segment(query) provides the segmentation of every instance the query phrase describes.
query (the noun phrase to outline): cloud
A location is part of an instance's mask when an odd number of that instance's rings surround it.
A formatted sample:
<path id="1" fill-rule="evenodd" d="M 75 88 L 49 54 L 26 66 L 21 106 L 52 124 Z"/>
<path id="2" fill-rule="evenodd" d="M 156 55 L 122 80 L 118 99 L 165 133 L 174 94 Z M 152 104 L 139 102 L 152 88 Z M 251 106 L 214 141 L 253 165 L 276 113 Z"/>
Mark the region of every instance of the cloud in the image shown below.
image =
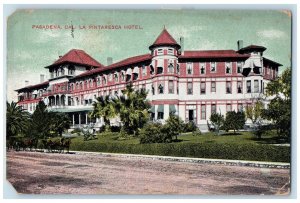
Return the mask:
<path id="1" fill-rule="evenodd" d="M 274 29 L 268 29 L 270 30 L 266 30 L 258 31 L 256 34 L 260 37 L 271 39 L 276 39 L 280 38 L 285 37 L 285 33 L 282 31 Z"/>

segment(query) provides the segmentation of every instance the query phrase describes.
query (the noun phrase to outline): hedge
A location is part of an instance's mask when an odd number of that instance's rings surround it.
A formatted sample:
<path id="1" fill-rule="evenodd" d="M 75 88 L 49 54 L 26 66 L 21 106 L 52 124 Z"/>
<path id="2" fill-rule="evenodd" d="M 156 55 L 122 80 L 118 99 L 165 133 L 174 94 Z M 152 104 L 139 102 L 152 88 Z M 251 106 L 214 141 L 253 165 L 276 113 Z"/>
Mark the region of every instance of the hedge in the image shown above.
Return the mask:
<path id="1" fill-rule="evenodd" d="M 80 142 L 71 143 L 70 150 L 79 151 L 102 152 L 136 154 L 171 156 L 185 157 L 208 158 L 221 159 L 244 160 L 264 161 L 279 162 L 290 162 L 290 147 L 283 146 L 279 146 L 250 144 L 233 144 L 207 143 L 203 144 L 191 143 L 175 143 L 137 144 L 111 143 Z"/>

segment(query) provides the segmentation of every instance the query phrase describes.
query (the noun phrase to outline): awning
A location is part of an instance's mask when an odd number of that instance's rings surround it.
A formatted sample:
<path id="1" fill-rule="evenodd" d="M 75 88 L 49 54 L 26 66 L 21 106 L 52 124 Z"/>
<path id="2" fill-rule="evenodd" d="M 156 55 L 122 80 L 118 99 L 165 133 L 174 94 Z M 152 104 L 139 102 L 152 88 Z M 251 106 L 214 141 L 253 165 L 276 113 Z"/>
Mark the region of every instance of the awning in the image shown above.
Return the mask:
<path id="1" fill-rule="evenodd" d="M 243 68 L 250 68 L 251 66 L 251 60 L 249 59 L 247 59 L 244 64 Z"/>
<path id="2" fill-rule="evenodd" d="M 253 59 L 254 66 L 257 67 L 262 67 L 261 60 L 259 59 Z"/>
<path id="3" fill-rule="evenodd" d="M 50 85 L 51 86 L 47 87 L 47 89 L 45 90 L 50 91 L 52 90 L 52 86 Z"/>
<path id="4" fill-rule="evenodd" d="M 131 75 L 132 73 L 132 69 L 130 68 L 128 68 L 126 72 L 127 75 Z"/>
<path id="5" fill-rule="evenodd" d="M 138 74 L 139 74 L 139 68 L 136 66 L 135 68 L 134 66 L 133 73 Z"/>
<path id="6" fill-rule="evenodd" d="M 155 113 L 155 106 L 151 106 L 150 112 L 153 113 Z"/>
<path id="7" fill-rule="evenodd" d="M 162 112 L 163 114 L 164 110 L 164 105 L 158 105 L 157 112 Z"/>
<path id="8" fill-rule="evenodd" d="M 32 94 L 38 94 L 38 91 L 36 90 L 34 90 Z"/>
<path id="9" fill-rule="evenodd" d="M 169 105 L 169 112 L 172 113 L 176 113 L 176 110 L 175 105 Z"/>
<path id="10" fill-rule="evenodd" d="M 86 100 L 93 99 L 94 96 L 91 94 L 86 94 L 88 95 L 84 95 L 84 99 Z"/>
<path id="11" fill-rule="evenodd" d="M 49 101 L 48 97 L 45 97 L 43 100 L 43 101 L 45 104 L 46 105 L 50 104 L 49 103 Z"/>

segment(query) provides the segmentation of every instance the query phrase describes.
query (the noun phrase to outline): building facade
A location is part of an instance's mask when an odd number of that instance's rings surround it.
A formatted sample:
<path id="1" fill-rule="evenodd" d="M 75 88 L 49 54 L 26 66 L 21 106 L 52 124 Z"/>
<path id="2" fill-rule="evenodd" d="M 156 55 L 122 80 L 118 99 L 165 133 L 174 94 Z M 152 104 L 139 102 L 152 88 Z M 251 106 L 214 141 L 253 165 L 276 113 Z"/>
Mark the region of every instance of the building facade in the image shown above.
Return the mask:
<path id="1" fill-rule="evenodd" d="M 17 90 L 18 94 L 18 104 L 32 113 L 39 101 L 43 100 L 50 111 L 67 112 L 70 116 L 74 127 L 80 127 L 87 124 L 93 123 L 95 127 L 100 127 L 104 122 L 100 119 L 93 120 L 88 117 L 88 112 L 92 110 L 92 104 L 98 96 L 112 95 L 121 95 L 127 84 L 132 83 L 135 88 L 145 88 L 148 92 L 148 98 L 152 106 L 151 110 L 151 119 L 165 121 L 171 113 L 175 113 L 185 121 L 193 121 L 203 131 L 207 129 L 207 123 L 212 113 L 219 112 L 224 115 L 229 111 L 241 111 L 246 106 L 252 103 L 254 99 L 260 97 L 264 94 L 267 83 L 277 77 L 280 64 L 264 57 L 263 54 L 266 48 L 262 46 L 253 45 L 242 47 L 242 41 L 238 41 L 238 50 L 184 50 L 183 38 L 178 42 L 164 28 L 153 44 L 149 47 L 150 53 L 128 58 L 112 64 L 112 58 L 108 58 L 106 67 L 81 50 L 71 50 L 52 64 L 46 67 L 49 71 L 51 78 L 47 81 L 41 80 L 40 84 L 26 86 Z M 116 119 L 111 124 L 118 123 Z"/>

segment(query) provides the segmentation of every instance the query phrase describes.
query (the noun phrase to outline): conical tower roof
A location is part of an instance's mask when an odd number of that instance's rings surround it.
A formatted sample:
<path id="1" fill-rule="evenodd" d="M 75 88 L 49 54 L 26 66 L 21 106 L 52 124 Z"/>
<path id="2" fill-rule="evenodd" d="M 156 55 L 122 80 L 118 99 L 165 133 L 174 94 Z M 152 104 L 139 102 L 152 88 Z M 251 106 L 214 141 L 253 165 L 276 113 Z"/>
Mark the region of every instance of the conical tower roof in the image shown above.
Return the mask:
<path id="1" fill-rule="evenodd" d="M 180 46 L 176 41 L 169 33 L 165 28 L 163 30 L 152 45 L 148 48 L 151 49 L 152 49 L 159 46 L 170 46 L 175 47 L 179 49 L 180 49 Z"/>

